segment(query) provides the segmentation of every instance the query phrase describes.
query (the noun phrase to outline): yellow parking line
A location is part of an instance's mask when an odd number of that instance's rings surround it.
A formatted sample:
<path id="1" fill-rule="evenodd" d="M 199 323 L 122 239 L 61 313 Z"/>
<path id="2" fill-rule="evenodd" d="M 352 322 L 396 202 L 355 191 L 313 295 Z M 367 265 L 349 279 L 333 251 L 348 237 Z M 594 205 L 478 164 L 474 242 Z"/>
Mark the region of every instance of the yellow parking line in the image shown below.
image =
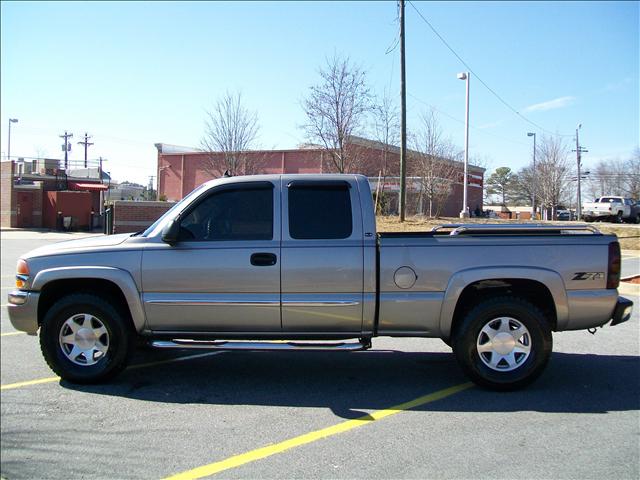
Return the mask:
<path id="1" fill-rule="evenodd" d="M 0 333 L 0 337 L 10 336 L 17 335 L 24 335 L 25 333 L 26 332 L 16 331 L 14 332 L 12 332 Z"/>
<path id="2" fill-rule="evenodd" d="M 210 356 L 217 354 L 224 353 L 221 351 L 217 351 L 213 352 L 210 352 L 169 359 L 130 366 L 126 369 L 135 369 L 158 365 L 183 361 Z M 15 389 L 28 386 L 47 383 L 55 382 L 60 380 L 60 377 L 56 376 L 54 377 L 49 377 L 27 381 L 8 384 L 4 385 L 0 385 L 0 391 Z"/>
<path id="3" fill-rule="evenodd" d="M 56 376 L 54 377 L 49 377 L 38 379 L 27 381 L 8 384 L 0 386 L 0 391 L 8 390 L 28 386 L 34 385 L 54 382 L 60 380 L 60 377 Z"/>
<path id="4" fill-rule="evenodd" d="M 473 383 L 464 383 L 416 398 L 416 399 L 351 420 L 295 437 L 276 444 L 263 447 L 213 463 L 182 472 L 166 478 L 166 480 L 177 480 L 196 479 L 212 475 L 233 468 L 237 467 L 325 438 L 339 434 L 412 408 L 442 399 L 472 387 Z"/>

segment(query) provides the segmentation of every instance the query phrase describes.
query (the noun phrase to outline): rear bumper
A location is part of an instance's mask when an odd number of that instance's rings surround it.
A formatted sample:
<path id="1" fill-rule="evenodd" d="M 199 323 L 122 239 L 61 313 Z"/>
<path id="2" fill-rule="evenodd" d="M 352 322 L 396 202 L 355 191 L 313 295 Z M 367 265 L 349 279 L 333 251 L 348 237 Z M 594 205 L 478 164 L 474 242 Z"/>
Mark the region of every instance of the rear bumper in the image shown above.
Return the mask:
<path id="1" fill-rule="evenodd" d="M 633 309 L 633 302 L 628 299 L 623 297 L 619 297 L 611 320 L 610 326 L 614 326 L 627 321 L 631 318 L 632 313 Z"/>
<path id="2" fill-rule="evenodd" d="M 587 217 L 599 218 L 603 218 L 608 217 L 616 215 L 615 214 L 609 211 L 602 212 L 598 211 L 588 210 L 582 212 L 582 216 Z"/>
<path id="3" fill-rule="evenodd" d="M 36 335 L 38 328 L 37 313 L 39 294 L 38 292 L 30 292 L 15 290 L 8 293 L 8 303 L 7 308 L 10 320 L 14 328 L 32 335 Z"/>
<path id="4" fill-rule="evenodd" d="M 596 290 L 577 290 L 567 291 L 567 296 L 569 311 L 569 319 L 564 323 L 558 325 L 558 331 L 569 330 L 580 330 L 599 327 L 603 326 L 607 324 L 614 326 L 629 320 L 632 312 L 633 302 L 625 297 L 619 297 L 617 289 L 598 289 Z"/>

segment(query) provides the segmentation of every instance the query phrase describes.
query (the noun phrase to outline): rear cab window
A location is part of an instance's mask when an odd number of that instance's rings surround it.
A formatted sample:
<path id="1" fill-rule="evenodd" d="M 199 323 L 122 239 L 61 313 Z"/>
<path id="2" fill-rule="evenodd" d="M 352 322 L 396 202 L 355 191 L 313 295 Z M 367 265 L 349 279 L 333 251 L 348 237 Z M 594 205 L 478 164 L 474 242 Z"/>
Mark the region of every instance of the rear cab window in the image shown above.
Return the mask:
<path id="1" fill-rule="evenodd" d="M 305 180 L 299 179 L 288 179 L 283 176 L 283 240 L 311 242 L 315 240 L 320 241 L 332 240 L 337 241 L 362 241 L 362 224 L 357 183 L 342 179 Z"/>

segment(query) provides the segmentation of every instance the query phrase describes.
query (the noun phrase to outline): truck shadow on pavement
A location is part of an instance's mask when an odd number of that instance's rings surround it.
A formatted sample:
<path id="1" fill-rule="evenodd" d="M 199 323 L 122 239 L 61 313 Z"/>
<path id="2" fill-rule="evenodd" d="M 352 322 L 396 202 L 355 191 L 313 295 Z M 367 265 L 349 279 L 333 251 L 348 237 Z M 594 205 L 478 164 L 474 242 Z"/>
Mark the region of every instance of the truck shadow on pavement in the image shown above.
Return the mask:
<path id="1" fill-rule="evenodd" d="M 94 394 L 165 403 L 224 405 L 246 405 L 329 408 L 338 416 L 347 419 L 359 418 L 372 410 L 384 409 L 445 388 L 467 382 L 452 354 L 387 351 L 348 353 L 297 352 L 293 353 L 258 352 L 226 352 L 213 356 L 125 371 L 109 384 L 93 385 L 77 385 L 62 381 L 63 388 Z M 555 413 L 602 413 L 640 409 L 640 357 L 584 354 L 554 353 L 546 370 L 536 382 L 523 390 L 504 393 L 494 392 L 475 387 L 442 400 L 415 407 L 417 411 L 504 412 L 533 411 Z M 146 352 L 133 360 L 134 364 L 171 358 L 165 352 Z"/>

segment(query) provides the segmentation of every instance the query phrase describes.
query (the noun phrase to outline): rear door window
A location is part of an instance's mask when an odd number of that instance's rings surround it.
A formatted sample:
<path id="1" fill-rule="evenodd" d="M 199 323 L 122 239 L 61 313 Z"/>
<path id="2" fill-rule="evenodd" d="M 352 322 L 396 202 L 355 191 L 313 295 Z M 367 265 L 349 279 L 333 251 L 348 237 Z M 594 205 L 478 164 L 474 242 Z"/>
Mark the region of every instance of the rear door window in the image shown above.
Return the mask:
<path id="1" fill-rule="evenodd" d="M 289 186 L 288 197 L 289 229 L 290 237 L 294 239 L 345 239 L 351 237 L 353 229 L 352 209 L 348 182 L 334 182 L 330 184 L 298 184 L 294 182 Z"/>

